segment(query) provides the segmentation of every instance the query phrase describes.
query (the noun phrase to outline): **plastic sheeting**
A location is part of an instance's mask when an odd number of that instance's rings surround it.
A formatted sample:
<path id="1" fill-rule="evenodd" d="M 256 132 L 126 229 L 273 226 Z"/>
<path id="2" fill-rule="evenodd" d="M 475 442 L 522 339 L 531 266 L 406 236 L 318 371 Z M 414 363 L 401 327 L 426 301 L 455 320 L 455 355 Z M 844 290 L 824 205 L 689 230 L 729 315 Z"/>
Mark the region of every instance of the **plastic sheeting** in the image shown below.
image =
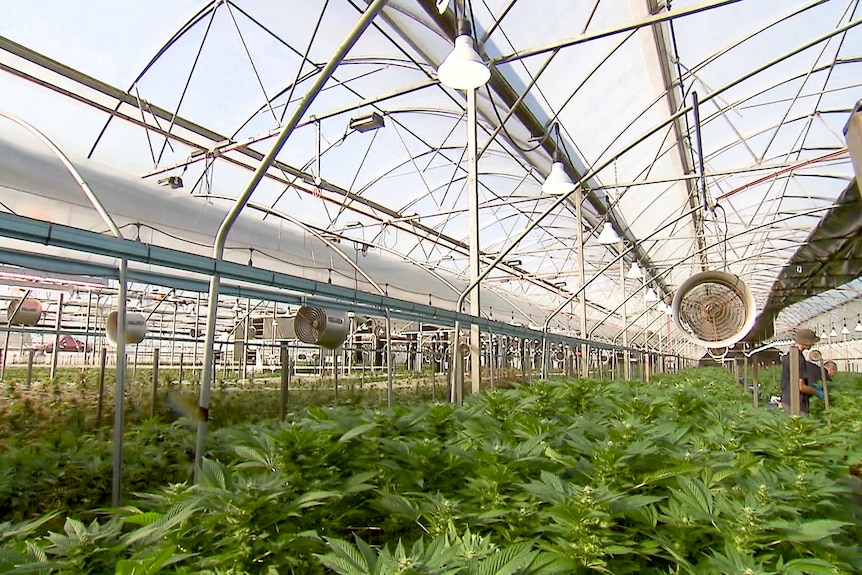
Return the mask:
<path id="1" fill-rule="evenodd" d="M 754 327 L 746 339 L 750 341 L 763 341 L 774 334 L 774 317 L 783 309 L 807 298 L 841 286 L 862 275 L 862 201 L 857 180 L 853 181 L 836 201 L 834 206 L 814 229 L 804 245 L 800 247 L 779 275 L 773 286 L 771 294 Z"/>

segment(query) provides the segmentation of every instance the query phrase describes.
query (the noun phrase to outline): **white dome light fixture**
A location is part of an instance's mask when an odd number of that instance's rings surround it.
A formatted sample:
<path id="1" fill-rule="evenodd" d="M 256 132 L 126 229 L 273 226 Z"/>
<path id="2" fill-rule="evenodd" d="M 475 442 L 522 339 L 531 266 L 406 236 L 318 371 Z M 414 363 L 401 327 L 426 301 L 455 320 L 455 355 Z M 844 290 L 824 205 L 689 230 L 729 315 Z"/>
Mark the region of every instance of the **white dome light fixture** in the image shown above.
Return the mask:
<path id="1" fill-rule="evenodd" d="M 633 262 L 626 275 L 626 279 L 643 279 L 643 274 L 639 265 L 637 261 Z"/>
<path id="2" fill-rule="evenodd" d="M 646 293 L 645 298 L 646 302 L 657 302 L 660 300 L 659 299 L 654 289 L 650 287 Z"/>
<path id="3" fill-rule="evenodd" d="M 555 122 L 552 127 L 552 131 L 556 133 L 556 138 L 553 158 L 553 162 L 551 170 L 542 186 L 542 192 L 547 195 L 562 195 L 570 193 L 576 189 L 576 185 L 569 176 L 565 168 L 562 158 L 559 123 Z"/>
<path id="4" fill-rule="evenodd" d="M 601 244 L 607 245 L 614 244 L 620 241 L 620 237 L 618 235 L 610 222 L 606 221 L 603 226 L 601 231 L 597 238 L 597 242 Z"/>
<path id="5" fill-rule="evenodd" d="M 490 70 L 476 50 L 474 44 L 470 22 L 463 15 L 458 21 L 458 34 L 455 40 L 453 49 L 437 69 L 438 80 L 444 85 L 453 89 L 466 90 L 475 89 L 487 83 L 490 78 Z"/>

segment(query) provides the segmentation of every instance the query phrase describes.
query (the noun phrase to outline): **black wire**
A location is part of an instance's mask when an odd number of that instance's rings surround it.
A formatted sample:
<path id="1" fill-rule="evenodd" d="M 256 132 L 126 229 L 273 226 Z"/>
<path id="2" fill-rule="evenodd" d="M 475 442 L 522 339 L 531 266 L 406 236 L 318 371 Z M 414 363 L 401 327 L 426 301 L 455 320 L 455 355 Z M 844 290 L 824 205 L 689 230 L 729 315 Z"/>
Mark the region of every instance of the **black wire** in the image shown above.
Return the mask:
<path id="1" fill-rule="evenodd" d="M 502 131 L 509 140 L 519 151 L 527 153 L 532 152 L 540 148 L 545 141 L 548 135 L 547 130 L 535 146 L 526 148 L 521 147 L 516 139 L 509 133 L 495 104 L 490 88 L 487 83 L 484 86 L 492 108 L 498 120 L 499 125 Z M 469 14 L 473 36 L 476 36 L 476 25 L 472 7 L 472 1 L 466 1 L 470 8 Z M 463 17 L 468 16 L 465 4 Z M 458 3 L 456 0 L 455 4 L 456 8 Z M 457 21 L 457 13 L 456 18 Z"/>
<path id="2" fill-rule="evenodd" d="M 722 215 L 723 222 L 722 235 L 723 261 L 724 271 L 727 271 L 727 238 L 728 228 L 726 211 L 724 209 L 720 204 L 716 204 L 716 205 L 713 211 L 715 212 L 720 210 Z"/>
<path id="3" fill-rule="evenodd" d="M 500 114 L 494 102 L 489 86 L 486 83 L 485 88 L 491 103 L 491 107 L 494 111 L 495 115 L 497 118 L 501 129 L 510 142 L 521 152 L 532 152 L 540 148 L 544 143 L 548 136 L 547 130 L 542 136 L 536 145 L 528 148 L 521 147 L 518 142 L 507 130 Z"/>

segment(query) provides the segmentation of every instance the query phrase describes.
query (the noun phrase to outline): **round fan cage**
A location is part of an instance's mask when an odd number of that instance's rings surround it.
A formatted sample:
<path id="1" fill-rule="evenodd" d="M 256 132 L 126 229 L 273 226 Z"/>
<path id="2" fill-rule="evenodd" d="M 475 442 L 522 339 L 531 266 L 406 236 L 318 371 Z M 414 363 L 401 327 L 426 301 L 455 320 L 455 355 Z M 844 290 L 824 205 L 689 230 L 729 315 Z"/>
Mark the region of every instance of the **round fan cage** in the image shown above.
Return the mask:
<path id="1" fill-rule="evenodd" d="M 707 271 L 692 276 L 679 287 L 673 300 L 673 315 L 676 325 L 692 342 L 710 349 L 717 349 L 730 347 L 745 336 L 754 324 L 755 319 L 755 303 L 751 292 L 742 280 L 731 274 L 718 271 Z"/>
<path id="2" fill-rule="evenodd" d="M 329 349 L 334 349 L 343 343 L 348 333 L 348 318 L 346 313 L 327 311 L 321 308 L 309 306 L 302 306 L 297 313 L 294 326 L 297 338 L 304 343 L 317 345 Z"/>
<path id="3" fill-rule="evenodd" d="M 708 353 L 714 360 L 719 361 L 724 359 L 727 355 L 729 351 L 729 347 L 719 347 L 717 348 L 707 348 Z"/>

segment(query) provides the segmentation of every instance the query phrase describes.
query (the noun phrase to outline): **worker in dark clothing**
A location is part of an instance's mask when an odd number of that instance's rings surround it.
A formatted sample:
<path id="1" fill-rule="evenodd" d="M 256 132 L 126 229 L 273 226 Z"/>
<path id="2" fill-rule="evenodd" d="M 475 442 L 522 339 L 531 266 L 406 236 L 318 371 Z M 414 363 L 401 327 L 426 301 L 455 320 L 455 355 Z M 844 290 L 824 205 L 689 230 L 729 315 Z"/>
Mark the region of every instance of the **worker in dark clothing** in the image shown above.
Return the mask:
<path id="1" fill-rule="evenodd" d="M 821 370 L 818 364 L 809 361 L 807 362 L 808 376 L 808 382 L 812 387 L 821 380 Z M 829 360 L 823 363 L 823 367 L 826 374 L 826 381 L 831 382 L 837 370 L 837 364 L 833 361 Z"/>
<path id="2" fill-rule="evenodd" d="M 790 397 L 793 389 L 799 393 L 800 415 L 807 415 L 809 410 L 809 400 L 811 396 L 823 397 L 823 392 L 816 389 L 808 384 L 809 380 L 809 371 L 807 367 L 808 363 L 802 352 L 808 349 L 819 341 L 819 337 L 811 329 L 801 328 L 796 333 L 794 344 L 786 355 L 782 357 L 781 388 L 781 406 L 787 413 L 791 412 Z M 798 380 L 793 386 L 790 381 L 790 356 L 793 352 L 798 354 L 799 376 Z"/>

